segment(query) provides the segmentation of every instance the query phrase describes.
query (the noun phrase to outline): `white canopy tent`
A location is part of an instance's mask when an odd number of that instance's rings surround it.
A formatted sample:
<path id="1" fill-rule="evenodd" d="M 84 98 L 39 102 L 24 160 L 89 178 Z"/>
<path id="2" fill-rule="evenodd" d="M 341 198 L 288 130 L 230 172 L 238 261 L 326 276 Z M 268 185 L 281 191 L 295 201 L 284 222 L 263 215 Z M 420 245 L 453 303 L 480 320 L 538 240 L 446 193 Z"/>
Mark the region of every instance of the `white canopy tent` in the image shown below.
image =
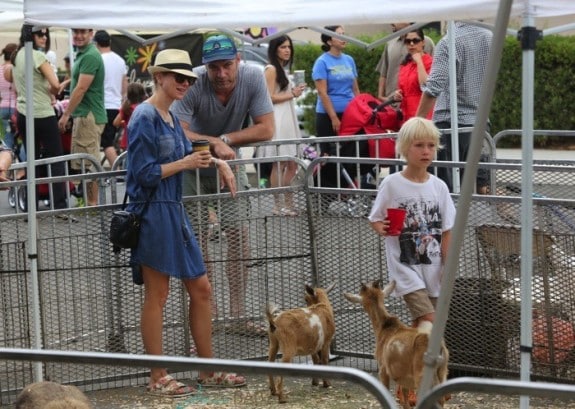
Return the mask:
<path id="1" fill-rule="evenodd" d="M 439 343 L 444 331 L 460 252 L 472 194 L 473 184 L 481 149 L 481 144 L 491 104 L 503 41 L 510 16 L 522 19 L 525 27 L 533 27 L 535 18 L 548 18 L 575 14 L 575 1 L 569 0 L 438 0 L 432 2 L 421 0 L 404 0 L 400 2 L 365 0 L 284 0 L 280 4 L 255 0 L 173 0 L 165 6 L 156 1 L 120 2 L 116 0 L 105 0 L 89 3 L 72 0 L 23 0 L 25 22 L 41 26 L 72 28 L 96 28 L 134 31 L 139 30 L 191 30 L 202 27 L 216 27 L 232 29 L 237 27 L 260 26 L 307 27 L 331 24 L 377 24 L 410 21 L 421 22 L 443 20 L 488 19 L 495 22 L 493 48 L 482 93 L 480 108 L 460 198 L 449 258 L 447 262 L 432 340 L 428 354 L 427 370 L 422 389 L 430 389 L 433 359 L 438 355 Z M 534 48 L 525 45 L 523 71 L 523 119 L 522 232 L 522 303 L 522 321 L 521 344 L 526 352 L 522 354 L 522 380 L 529 380 L 531 336 L 531 287 L 531 273 L 532 191 L 531 180 L 533 133 L 533 96 Z M 12 13 L 19 11 L 11 8 L 21 0 L 4 0 L 0 8 L 0 23 Z M 30 261 L 35 262 L 35 246 L 31 240 Z M 30 223 L 30 237 L 35 237 L 35 223 Z M 29 184 L 28 197 L 32 200 L 35 192 Z M 30 201 L 29 208 L 32 213 L 35 208 Z M 30 163 L 28 175 L 34 174 Z M 522 400 L 523 406 L 529 401 Z"/>
<path id="2" fill-rule="evenodd" d="M 107 0 L 92 3 L 57 0 L 50 2 L 43 0 L 24 0 L 24 14 L 28 23 L 65 27 L 83 26 L 96 28 L 138 30 L 146 29 L 169 30 L 204 27 L 212 27 L 287 26 L 291 27 L 316 26 L 341 22 L 347 24 L 377 24 L 401 21 L 428 21 L 495 18 L 499 4 L 499 0 L 440 0 L 432 2 L 417 0 L 406 0 L 399 2 L 364 0 L 332 0 L 328 3 L 320 0 L 284 0 L 281 4 L 251 0 L 223 0 L 217 1 L 195 0 L 173 0 L 167 5 L 162 5 L 156 1 L 120 2 Z M 533 9 L 534 17 L 552 17 L 575 13 L 575 3 L 570 0 L 523 0 L 514 2 L 511 14 L 520 18 L 528 7 Z"/>

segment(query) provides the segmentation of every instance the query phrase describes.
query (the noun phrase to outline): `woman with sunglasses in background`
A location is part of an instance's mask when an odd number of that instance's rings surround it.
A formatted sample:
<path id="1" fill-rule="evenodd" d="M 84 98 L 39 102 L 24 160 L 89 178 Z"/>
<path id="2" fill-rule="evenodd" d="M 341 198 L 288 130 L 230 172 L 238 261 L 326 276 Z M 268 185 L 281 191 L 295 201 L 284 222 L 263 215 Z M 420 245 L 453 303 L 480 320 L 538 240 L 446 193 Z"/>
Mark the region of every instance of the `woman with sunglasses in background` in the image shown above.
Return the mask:
<path id="1" fill-rule="evenodd" d="M 397 101 L 401 101 L 400 107 L 403 114 L 403 122 L 415 116 L 422 94 L 421 86 L 426 82 L 432 65 L 432 57 L 424 51 L 425 38 L 422 29 L 417 29 L 406 34 L 403 41 L 408 53 L 401 64 L 398 77 L 398 88 L 392 96 Z M 432 111 L 431 109 L 427 119 L 431 119 Z"/>
<path id="2" fill-rule="evenodd" d="M 17 93 L 17 131 L 23 136 L 25 148 L 27 143 L 26 138 L 26 111 L 27 103 L 32 102 L 34 107 L 35 159 L 48 158 L 63 155 L 62 143 L 56 115 L 53 104 L 57 95 L 62 91 L 62 87 L 54 70 L 47 58 L 45 53 L 50 49 L 50 36 L 48 28 L 34 29 L 33 25 L 26 24 L 22 25 L 19 48 L 13 59 L 12 77 Z M 32 41 L 33 50 L 32 54 L 33 60 L 33 101 L 26 101 L 25 69 L 26 65 L 24 44 Z M 55 209 L 67 208 L 66 192 L 64 183 L 52 183 L 53 193 L 53 202 L 50 206 Z M 51 176 L 65 176 L 64 162 L 58 162 L 51 165 Z M 37 170 L 37 177 L 41 177 L 42 173 Z"/>

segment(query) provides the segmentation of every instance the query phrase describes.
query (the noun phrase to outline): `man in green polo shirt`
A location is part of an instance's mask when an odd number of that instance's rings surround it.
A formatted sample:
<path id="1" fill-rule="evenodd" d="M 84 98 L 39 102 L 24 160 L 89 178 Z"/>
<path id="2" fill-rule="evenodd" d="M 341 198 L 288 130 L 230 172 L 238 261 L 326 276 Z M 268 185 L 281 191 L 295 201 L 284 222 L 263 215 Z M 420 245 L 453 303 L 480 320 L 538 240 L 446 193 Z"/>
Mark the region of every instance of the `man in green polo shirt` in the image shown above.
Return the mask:
<path id="1" fill-rule="evenodd" d="M 104 65 L 101 55 L 92 41 L 93 29 L 72 29 L 73 40 L 78 49 L 72 70 L 71 91 L 69 105 L 59 121 L 60 130 L 64 130 L 70 116 L 74 118 L 72 136 L 71 153 L 87 153 L 93 155 L 98 161 L 100 156 L 100 138 L 107 119 L 104 103 Z M 96 181 L 87 182 L 88 189 L 87 193 L 88 205 L 93 206 L 98 205 L 98 185 Z M 81 165 L 79 161 L 72 161 L 72 169 L 79 170 Z M 86 167 L 90 168 L 90 163 L 86 163 Z"/>

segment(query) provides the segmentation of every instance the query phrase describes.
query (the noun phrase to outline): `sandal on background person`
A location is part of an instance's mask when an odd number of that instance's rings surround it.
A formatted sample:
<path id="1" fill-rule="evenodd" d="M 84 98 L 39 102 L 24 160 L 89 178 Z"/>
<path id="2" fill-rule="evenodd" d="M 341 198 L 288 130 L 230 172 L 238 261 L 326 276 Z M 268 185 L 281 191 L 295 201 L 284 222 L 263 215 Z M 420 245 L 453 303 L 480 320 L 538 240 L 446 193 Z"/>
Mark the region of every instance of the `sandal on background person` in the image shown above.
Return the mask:
<path id="1" fill-rule="evenodd" d="M 232 318 L 225 320 L 220 320 L 212 322 L 212 332 L 214 333 L 223 332 L 235 335 L 251 337 L 268 337 L 268 328 L 267 324 L 242 317 L 243 318 Z"/>
<path id="2" fill-rule="evenodd" d="M 202 379 L 198 378 L 197 380 L 197 384 L 199 388 L 229 388 L 242 387 L 247 385 L 246 380 L 243 376 L 232 373 L 219 372 L 215 372 Z"/>
<path id="3" fill-rule="evenodd" d="M 165 375 L 153 384 L 147 386 L 147 393 L 151 395 L 162 397 L 173 398 L 179 398 L 188 396 L 193 395 L 196 391 L 194 388 L 176 380 L 170 375 Z"/>
<path id="4" fill-rule="evenodd" d="M 229 322 L 224 325 L 225 332 L 236 335 L 251 337 L 266 337 L 268 334 L 267 326 L 262 323 L 249 320 L 245 321 L 241 321 Z"/>

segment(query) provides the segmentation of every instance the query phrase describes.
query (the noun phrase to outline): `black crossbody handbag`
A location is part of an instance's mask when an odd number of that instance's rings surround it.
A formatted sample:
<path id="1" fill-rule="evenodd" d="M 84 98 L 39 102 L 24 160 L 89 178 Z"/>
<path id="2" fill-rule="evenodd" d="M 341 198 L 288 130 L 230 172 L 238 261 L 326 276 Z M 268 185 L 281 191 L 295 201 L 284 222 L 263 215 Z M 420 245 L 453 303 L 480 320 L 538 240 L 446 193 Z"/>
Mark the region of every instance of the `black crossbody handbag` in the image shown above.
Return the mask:
<path id="1" fill-rule="evenodd" d="M 141 219 L 142 216 L 147 209 L 156 189 L 154 189 L 146 201 L 140 213 L 130 212 L 125 210 L 128 196 L 126 191 L 121 209 L 113 212 L 110 224 L 110 233 L 109 238 L 114 247 L 114 252 L 118 253 L 121 249 L 128 248 L 133 248 L 137 247 L 140 235 Z"/>

